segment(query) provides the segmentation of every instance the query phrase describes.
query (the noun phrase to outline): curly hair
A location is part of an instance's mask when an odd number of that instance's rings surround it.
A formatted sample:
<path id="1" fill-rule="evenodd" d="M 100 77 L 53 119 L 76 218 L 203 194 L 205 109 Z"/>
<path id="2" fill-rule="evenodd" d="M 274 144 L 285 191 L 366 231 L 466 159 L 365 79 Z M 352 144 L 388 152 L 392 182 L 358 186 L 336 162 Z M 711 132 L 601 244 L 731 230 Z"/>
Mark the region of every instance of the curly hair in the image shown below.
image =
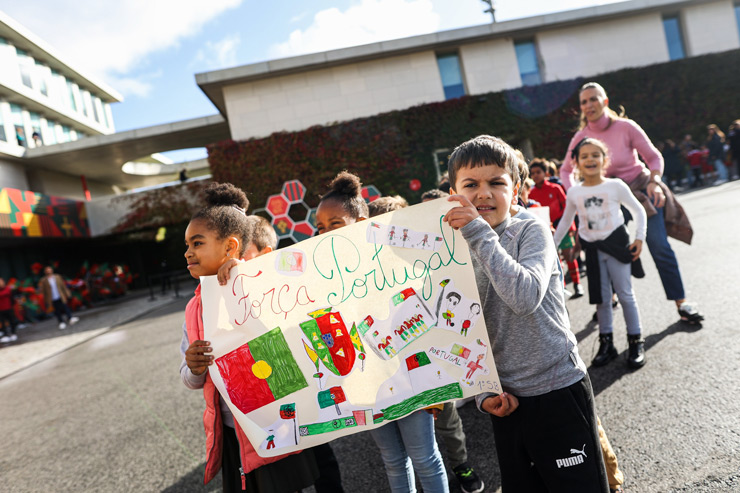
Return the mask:
<path id="1" fill-rule="evenodd" d="M 199 220 L 204 221 L 209 229 L 217 232 L 219 240 L 235 235 L 240 241 L 240 247 L 239 256 L 243 255 L 248 243 L 251 229 L 246 214 L 249 202 L 244 192 L 230 183 L 213 183 L 205 189 L 206 207 L 193 214 L 190 221 Z"/>
<path id="2" fill-rule="evenodd" d="M 369 210 L 367 204 L 361 195 L 362 187 L 360 178 L 356 175 L 345 170 L 337 175 L 332 181 L 329 186 L 329 190 L 325 195 L 321 196 L 321 201 L 333 200 L 340 204 L 349 215 L 355 219 L 366 218 L 369 216 Z"/>

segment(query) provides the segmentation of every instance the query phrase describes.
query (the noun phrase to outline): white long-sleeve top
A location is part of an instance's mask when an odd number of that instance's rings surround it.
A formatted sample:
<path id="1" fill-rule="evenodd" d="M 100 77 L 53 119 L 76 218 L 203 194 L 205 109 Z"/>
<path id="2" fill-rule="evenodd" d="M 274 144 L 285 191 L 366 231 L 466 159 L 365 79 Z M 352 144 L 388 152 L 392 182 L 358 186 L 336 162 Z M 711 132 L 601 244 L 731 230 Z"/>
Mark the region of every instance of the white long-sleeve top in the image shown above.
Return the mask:
<path id="1" fill-rule="evenodd" d="M 620 179 L 605 178 L 601 184 L 593 186 L 575 185 L 568 190 L 566 198 L 566 207 L 558 227 L 554 235 L 555 245 L 559 244 L 567 233 L 577 211 L 579 218 L 579 235 L 587 241 L 597 241 L 606 239 L 613 231 L 624 224 L 624 217 L 619 206 L 624 205 L 633 216 L 636 222 L 636 232 L 635 239 L 644 240 L 646 236 L 647 217 L 644 209 L 626 184 Z"/>

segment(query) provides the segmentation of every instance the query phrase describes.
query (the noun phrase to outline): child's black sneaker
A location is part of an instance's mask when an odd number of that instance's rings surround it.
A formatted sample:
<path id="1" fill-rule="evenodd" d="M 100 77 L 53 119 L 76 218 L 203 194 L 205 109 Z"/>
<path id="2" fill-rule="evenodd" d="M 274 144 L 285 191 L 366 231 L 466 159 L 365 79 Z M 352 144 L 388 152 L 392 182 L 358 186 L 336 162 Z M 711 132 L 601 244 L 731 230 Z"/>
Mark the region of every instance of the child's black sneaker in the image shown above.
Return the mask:
<path id="1" fill-rule="evenodd" d="M 453 469 L 453 470 L 463 492 L 468 493 L 481 493 L 484 489 L 484 484 L 472 467 L 470 467 L 467 463 L 463 463 Z"/>
<path id="2" fill-rule="evenodd" d="M 682 320 L 691 324 L 695 324 L 700 325 L 704 318 L 690 302 L 685 301 L 678 307 L 678 312 Z"/>

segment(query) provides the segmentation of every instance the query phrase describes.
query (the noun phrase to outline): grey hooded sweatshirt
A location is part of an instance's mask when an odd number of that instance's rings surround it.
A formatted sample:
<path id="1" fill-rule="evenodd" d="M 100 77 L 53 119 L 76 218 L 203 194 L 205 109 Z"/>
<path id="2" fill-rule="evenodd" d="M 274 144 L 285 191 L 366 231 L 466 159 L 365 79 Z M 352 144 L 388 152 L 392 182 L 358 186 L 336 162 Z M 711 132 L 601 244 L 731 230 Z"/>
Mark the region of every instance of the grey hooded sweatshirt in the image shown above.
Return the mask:
<path id="1" fill-rule="evenodd" d="M 570 329 L 569 319 L 565 308 L 563 278 L 552 235 L 544 222 L 533 219 L 508 218 L 493 230 L 482 217 L 478 217 L 460 230 L 470 249 L 483 311 L 498 375 L 504 391 L 523 397 L 540 395 L 575 384 L 586 375 L 586 367 L 578 354 L 575 336 Z M 475 397 L 479 408 L 484 399 L 495 394 L 485 393 Z"/>

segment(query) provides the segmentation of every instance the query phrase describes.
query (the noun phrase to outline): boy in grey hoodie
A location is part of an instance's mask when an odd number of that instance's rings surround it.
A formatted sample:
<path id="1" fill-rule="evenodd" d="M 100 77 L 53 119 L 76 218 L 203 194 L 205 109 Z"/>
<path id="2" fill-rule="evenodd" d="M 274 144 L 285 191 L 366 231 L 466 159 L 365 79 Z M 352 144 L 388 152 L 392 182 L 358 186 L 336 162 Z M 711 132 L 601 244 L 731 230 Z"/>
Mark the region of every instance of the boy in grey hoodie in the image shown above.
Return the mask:
<path id="1" fill-rule="evenodd" d="M 444 218 L 453 228 L 459 229 L 469 246 L 497 370 L 504 392 L 499 395 L 485 393 L 476 397 L 478 408 L 491 414 L 504 492 L 555 491 L 609 492 L 597 429 L 593 393 L 585 365 L 578 354 L 575 337 L 571 331 L 564 301 L 562 273 L 558 267 L 558 257 L 549 228 L 542 221 L 511 218 L 509 211 L 519 192 L 518 154 L 500 138 L 482 135 L 462 144 L 455 149 L 448 160 L 452 196 L 447 200 L 460 202 Z"/>

